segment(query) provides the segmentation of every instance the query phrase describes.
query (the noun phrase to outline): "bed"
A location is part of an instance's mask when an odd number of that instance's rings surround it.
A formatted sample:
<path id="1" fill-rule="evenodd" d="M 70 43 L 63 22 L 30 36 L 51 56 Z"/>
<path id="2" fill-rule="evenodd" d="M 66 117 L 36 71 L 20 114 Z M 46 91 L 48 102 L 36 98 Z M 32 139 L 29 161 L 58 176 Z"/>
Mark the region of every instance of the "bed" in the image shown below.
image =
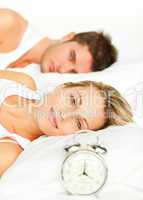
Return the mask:
<path id="1" fill-rule="evenodd" d="M 51 198 L 55 200 L 78 200 L 83 199 L 96 200 L 122 200 L 126 199 L 135 200 L 143 200 L 143 97 L 143 47 L 142 49 L 143 39 L 142 34 L 143 30 L 142 21 L 143 17 L 142 12 L 142 5 L 139 3 L 126 1 L 123 6 L 122 1 L 116 3 L 111 0 L 104 3 L 93 0 L 90 5 L 86 0 L 84 6 L 81 1 L 76 2 L 77 7 L 73 4 L 62 1 L 55 6 L 55 1 L 49 2 L 36 2 L 36 7 L 34 0 L 28 2 L 22 1 L 18 4 L 16 0 L 12 2 L 8 0 L 1 0 L 0 7 L 7 7 L 12 8 L 18 11 L 37 26 L 37 30 L 42 30 L 51 37 L 60 37 L 64 34 L 73 30 L 77 31 L 96 30 L 104 29 L 113 36 L 113 42 L 117 45 L 119 52 L 119 57 L 118 62 L 106 70 L 102 72 L 83 74 L 59 74 L 57 73 L 43 74 L 39 72 L 39 66 L 33 64 L 25 68 L 9 69 L 8 70 L 20 71 L 31 75 L 36 82 L 38 90 L 43 93 L 47 93 L 61 83 L 69 81 L 90 80 L 103 81 L 112 85 L 118 89 L 127 100 L 133 109 L 135 123 L 122 127 L 112 127 L 99 131 L 93 135 L 72 135 L 64 137 L 49 137 L 43 136 L 32 142 L 20 155 L 17 160 L 6 172 L 1 178 L 0 183 L 0 199 L 3 200 L 25 200 L 29 199 L 40 200 L 46 200 Z M 99 192 L 94 195 L 88 196 L 76 196 L 68 195 L 62 186 L 60 172 L 62 162 L 65 156 L 63 149 L 65 145 L 74 142 L 93 143 L 97 140 L 97 136 L 107 146 L 108 152 L 106 159 L 109 169 L 109 174 L 108 179 L 104 187 Z M 33 10 L 29 12 L 27 7 L 35 5 Z M 82 10 L 78 11 L 82 4 Z M 46 21 L 48 26 L 42 23 Z M 130 9 L 127 8 L 130 4 Z M 71 11 L 74 10 L 74 15 Z M 107 7 L 110 7 L 108 11 Z"/>
<path id="2" fill-rule="evenodd" d="M 143 196 L 143 151 L 143 147 L 142 143 L 143 139 L 142 129 L 135 124 L 131 124 L 123 127 L 111 127 L 97 132 L 97 134 L 74 135 L 59 137 L 51 137 L 43 136 L 31 143 L 19 157 L 12 167 L 10 167 L 1 179 L 0 190 L 1 199 L 5 199 L 26 200 L 26 199 L 45 200 L 51 198 L 56 200 L 73 199 L 89 199 L 110 200 L 115 199 L 119 200 L 123 199 L 138 200 L 142 200 Z M 104 187 L 94 195 L 88 196 L 76 196 L 68 195 L 61 184 L 61 177 L 60 173 L 61 169 L 61 165 L 65 157 L 64 150 L 65 145 L 68 145 L 74 142 L 87 143 L 95 143 L 98 138 L 106 147 L 108 151 L 105 159 L 108 166 L 109 172 L 107 181 Z"/>

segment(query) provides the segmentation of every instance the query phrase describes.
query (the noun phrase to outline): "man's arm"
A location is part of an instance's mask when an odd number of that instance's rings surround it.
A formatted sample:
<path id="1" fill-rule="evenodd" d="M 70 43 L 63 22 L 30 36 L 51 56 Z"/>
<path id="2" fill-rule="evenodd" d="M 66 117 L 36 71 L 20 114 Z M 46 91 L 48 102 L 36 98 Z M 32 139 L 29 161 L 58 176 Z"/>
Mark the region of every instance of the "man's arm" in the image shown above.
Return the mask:
<path id="1" fill-rule="evenodd" d="M 12 165 L 22 151 L 22 149 L 18 144 L 6 142 L 2 142 L 1 144 L 0 142 L 0 176 Z"/>
<path id="2" fill-rule="evenodd" d="M 15 49 L 16 49 L 20 42 L 26 29 L 28 23 L 21 15 L 14 11 L 9 9 L 0 9 L 0 52 L 9 52 Z"/>

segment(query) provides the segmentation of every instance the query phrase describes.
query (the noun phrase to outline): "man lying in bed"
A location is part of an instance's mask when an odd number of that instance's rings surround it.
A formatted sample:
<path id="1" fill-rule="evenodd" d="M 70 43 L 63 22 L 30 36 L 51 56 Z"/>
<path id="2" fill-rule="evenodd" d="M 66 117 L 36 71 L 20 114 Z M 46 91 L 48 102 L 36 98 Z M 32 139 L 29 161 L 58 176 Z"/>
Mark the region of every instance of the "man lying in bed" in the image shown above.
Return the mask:
<path id="1" fill-rule="evenodd" d="M 108 67 L 116 61 L 117 57 L 117 53 L 116 49 L 111 42 L 111 39 L 107 36 L 100 32 L 86 32 L 77 34 L 71 33 L 58 40 L 53 40 L 42 34 L 37 33 L 21 15 L 12 10 L 6 9 L 0 9 L 0 59 L 1 63 L 0 69 L 12 68 L 17 67 L 24 67 L 32 63 L 36 63 L 41 65 L 41 72 L 58 72 L 62 73 L 69 72 L 81 73 L 85 72 L 98 71 L 102 70 Z"/>

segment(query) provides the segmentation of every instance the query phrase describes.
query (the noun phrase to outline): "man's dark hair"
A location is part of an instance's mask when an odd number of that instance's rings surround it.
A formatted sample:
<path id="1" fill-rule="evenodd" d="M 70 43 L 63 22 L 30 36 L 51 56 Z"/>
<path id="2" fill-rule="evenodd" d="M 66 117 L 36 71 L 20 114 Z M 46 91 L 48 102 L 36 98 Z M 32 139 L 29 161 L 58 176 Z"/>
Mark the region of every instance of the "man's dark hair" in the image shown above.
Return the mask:
<path id="1" fill-rule="evenodd" d="M 93 60 L 92 67 L 92 71 L 100 71 L 108 67 L 115 62 L 116 62 L 117 58 L 117 50 L 113 45 L 111 42 L 111 38 L 107 35 L 103 34 L 103 32 L 84 32 L 76 34 L 72 40 L 73 41 L 77 41 L 78 43 L 83 45 L 87 45 L 90 53 L 91 53 Z"/>

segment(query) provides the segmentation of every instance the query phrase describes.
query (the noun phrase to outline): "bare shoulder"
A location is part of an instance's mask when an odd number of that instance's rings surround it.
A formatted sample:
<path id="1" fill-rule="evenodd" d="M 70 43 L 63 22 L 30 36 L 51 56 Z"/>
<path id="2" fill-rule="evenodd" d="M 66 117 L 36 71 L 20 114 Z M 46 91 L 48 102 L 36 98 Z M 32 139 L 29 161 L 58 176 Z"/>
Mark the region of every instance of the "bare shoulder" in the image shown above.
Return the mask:
<path id="1" fill-rule="evenodd" d="M 15 10 L 1 8 L 0 11 L 0 46 L 0 51 L 7 52 L 12 50 L 16 48 L 27 26 L 28 22 L 18 13 L 14 11 Z M 10 39 L 13 38 L 13 41 Z"/>
<path id="2" fill-rule="evenodd" d="M 0 175 L 1 175 L 12 165 L 19 155 L 23 150 L 18 144 L 14 143 L 5 142 L 1 142 L 0 145 Z"/>
<path id="3" fill-rule="evenodd" d="M 31 78 L 33 77 L 25 73 L 21 72 L 13 72 L 13 74 L 11 74 L 11 77 L 14 77 L 15 76 L 16 81 L 18 81 L 20 83 L 25 85 L 29 88 L 33 90 L 36 90 L 37 88 L 36 84 L 33 78 Z"/>
<path id="4" fill-rule="evenodd" d="M 33 90 L 36 90 L 37 89 L 36 84 L 33 78 L 29 75 L 25 73 L 21 72 L 17 72 L 6 70 L 0 70 L 0 78 L 2 78 L 15 81 L 19 83 L 24 84 L 28 87 Z"/>
<path id="5" fill-rule="evenodd" d="M 0 24 L 3 25 L 3 29 L 4 27 L 7 28 L 11 28 L 11 27 L 19 17 L 20 17 L 18 13 L 13 10 L 9 9 L 6 9 L 0 8 L 0 18 L 1 16 Z"/>
<path id="6" fill-rule="evenodd" d="M 33 90 L 36 90 L 37 88 L 36 84 L 33 78 L 29 75 L 25 73 L 21 72 L 17 72 L 17 75 L 19 82 L 24 84 L 28 87 Z"/>
<path id="7" fill-rule="evenodd" d="M 1 18 L 0 23 L 1 31 L 5 32 L 6 34 L 6 31 L 11 30 L 11 28 L 15 27 L 17 25 L 22 24 L 20 25 L 24 24 L 23 25 L 27 23 L 27 21 L 17 12 L 13 10 L 9 9 L 0 8 L 0 20 Z"/>

